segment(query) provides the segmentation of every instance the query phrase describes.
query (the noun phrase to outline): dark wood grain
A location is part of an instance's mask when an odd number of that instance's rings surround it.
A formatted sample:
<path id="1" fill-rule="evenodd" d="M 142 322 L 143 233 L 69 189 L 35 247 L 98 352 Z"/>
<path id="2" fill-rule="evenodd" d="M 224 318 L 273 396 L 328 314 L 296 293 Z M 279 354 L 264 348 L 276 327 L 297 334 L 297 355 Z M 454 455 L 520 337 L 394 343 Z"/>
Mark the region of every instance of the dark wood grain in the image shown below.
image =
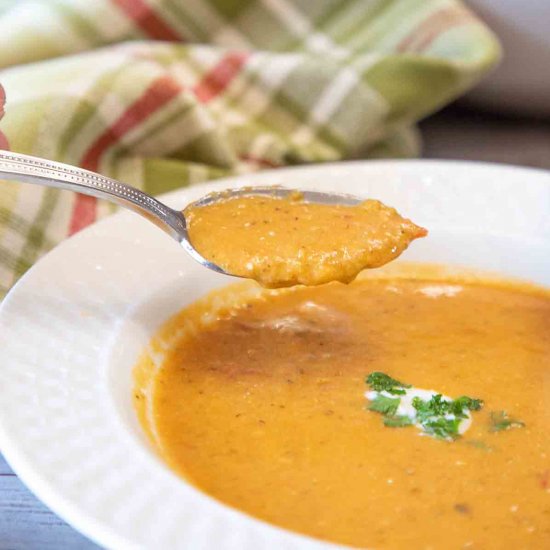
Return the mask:
<path id="1" fill-rule="evenodd" d="M 99 548 L 84 537 L 55 515 L 44 505 L 34 497 L 15 475 L 11 474 L 0 475 L 0 550 L 95 550 Z"/>

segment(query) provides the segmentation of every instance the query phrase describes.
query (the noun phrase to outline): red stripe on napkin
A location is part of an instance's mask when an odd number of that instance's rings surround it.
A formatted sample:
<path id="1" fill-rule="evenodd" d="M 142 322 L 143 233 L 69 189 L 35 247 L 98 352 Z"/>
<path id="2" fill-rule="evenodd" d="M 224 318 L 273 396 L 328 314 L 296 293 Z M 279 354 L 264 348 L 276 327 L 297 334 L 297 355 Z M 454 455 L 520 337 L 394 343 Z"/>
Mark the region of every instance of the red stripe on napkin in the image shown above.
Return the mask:
<path id="1" fill-rule="evenodd" d="M 73 235 L 96 220 L 97 210 L 97 198 L 77 193 L 75 200 L 69 226 L 69 235 Z"/>
<path id="2" fill-rule="evenodd" d="M 179 33 L 169 26 L 164 20 L 157 16 L 153 9 L 143 0 L 110 0 L 127 15 L 132 19 L 136 26 L 140 27 L 148 36 L 155 39 L 173 41 L 180 41 L 182 38 Z"/>
<path id="3" fill-rule="evenodd" d="M 436 38 L 451 28 L 472 22 L 473 18 L 470 12 L 464 8 L 452 7 L 454 8 L 444 8 L 434 13 L 424 21 L 409 35 L 402 40 L 396 49 L 400 52 L 421 52 L 427 49 Z"/>
<path id="4" fill-rule="evenodd" d="M 85 154 L 81 162 L 81 166 L 92 171 L 97 171 L 102 154 L 123 136 L 143 121 L 154 112 L 164 106 L 181 92 L 182 88 L 178 83 L 168 76 L 163 76 L 154 81 L 146 91 L 108 128 L 98 137 Z M 93 222 L 96 218 L 97 203 L 95 198 L 82 195 L 77 195 L 69 226 L 69 234 L 71 235 Z"/>
<path id="5" fill-rule="evenodd" d="M 206 103 L 221 93 L 231 82 L 240 71 L 250 54 L 243 52 L 235 52 L 229 54 L 225 57 L 209 72 L 203 78 L 193 89 L 194 93 L 201 102 Z"/>
<path id="6" fill-rule="evenodd" d="M 154 81 L 138 100 L 133 103 L 115 122 L 100 135 L 88 150 L 81 161 L 81 165 L 85 168 L 96 171 L 98 167 L 100 157 L 107 148 L 115 143 L 124 135 L 139 124 L 154 112 L 163 106 L 175 97 L 182 91 L 182 87 L 174 80 L 168 76 L 163 76 Z"/>
<path id="7" fill-rule="evenodd" d="M 183 87 L 169 76 L 163 76 L 156 80 L 133 105 L 128 108 L 117 120 L 98 137 L 85 154 L 80 165 L 90 170 L 97 171 L 101 157 L 106 150 L 155 111 L 163 106 L 183 91 Z M 240 71 L 248 58 L 248 54 L 243 52 L 236 52 L 226 55 L 192 90 L 200 101 L 206 103 L 222 93 Z M 97 213 L 97 202 L 95 198 L 82 195 L 77 195 L 69 226 L 69 236 L 95 221 Z"/>

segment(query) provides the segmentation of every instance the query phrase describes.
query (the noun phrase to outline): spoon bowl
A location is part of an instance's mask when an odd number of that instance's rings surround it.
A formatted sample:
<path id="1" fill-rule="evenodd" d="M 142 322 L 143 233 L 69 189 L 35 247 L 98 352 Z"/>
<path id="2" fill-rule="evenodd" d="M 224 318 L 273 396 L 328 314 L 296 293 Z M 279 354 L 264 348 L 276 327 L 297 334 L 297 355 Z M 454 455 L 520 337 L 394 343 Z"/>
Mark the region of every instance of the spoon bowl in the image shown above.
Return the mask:
<path id="1" fill-rule="evenodd" d="M 301 199 L 305 202 L 332 205 L 338 205 L 353 206 L 359 204 L 363 200 L 348 194 L 339 194 L 314 191 L 292 189 L 281 186 L 248 186 L 246 187 L 230 189 L 219 192 L 210 193 L 188 205 L 188 207 L 200 207 L 210 205 L 220 201 L 242 197 L 260 195 L 283 199 L 291 197 L 294 194 L 299 193 Z"/>

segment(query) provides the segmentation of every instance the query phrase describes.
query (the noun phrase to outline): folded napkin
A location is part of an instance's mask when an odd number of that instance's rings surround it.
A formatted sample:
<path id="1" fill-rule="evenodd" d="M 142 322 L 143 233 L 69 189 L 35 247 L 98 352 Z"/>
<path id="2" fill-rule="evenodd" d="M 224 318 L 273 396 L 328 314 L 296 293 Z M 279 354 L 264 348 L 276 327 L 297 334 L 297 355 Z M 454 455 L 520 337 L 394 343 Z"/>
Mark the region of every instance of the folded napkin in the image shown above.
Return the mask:
<path id="1" fill-rule="evenodd" d="M 292 164 L 390 156 L 414 156 L 420 149 L 414 123 L 469 89 L 498 60 L 499 46 L 491 32 L 457 0 L 165 0 L 0 0 L 0 81 L 6 92 L 5 116 L 0 127 L 12 150 L 75 164 L 117 178 L 155 194 L 217 177 Z M 21 274 L 57 242 L 109 212 L 113 207 L 91 198 L 30 185 L 2 182 L 0 186 L 0 297 Z"/>

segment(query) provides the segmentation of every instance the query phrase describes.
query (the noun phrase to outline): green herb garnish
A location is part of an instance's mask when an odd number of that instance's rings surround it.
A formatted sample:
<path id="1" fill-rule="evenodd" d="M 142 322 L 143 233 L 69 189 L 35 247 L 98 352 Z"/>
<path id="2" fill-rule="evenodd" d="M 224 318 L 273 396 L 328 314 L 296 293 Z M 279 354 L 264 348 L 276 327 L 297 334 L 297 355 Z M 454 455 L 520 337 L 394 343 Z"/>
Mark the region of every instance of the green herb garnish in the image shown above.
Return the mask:
<path id="1" fill-rule="evenodd" d="M 525 427 L 525 423 L 519 420 L 510 418 L 507 412 L 503 410 L 498 411 L 492 411 L 490 415 L 490 420 L 491 424 L 490 431 L 493 432 L 497 432 L 514 428 L 521 428 Z"/>
<path id="2" fill-rule="evenodd" d="M 467 396 L 461 396 L 452 402 L 451 405 L 450 412 L 454 414 L 458 414 L 465 409 L 476 411 L 480 410 L 483 406 L 483 400 L 479 399 L 472 398 Z"/>
<path id="3" fill-rule="evenodd" d="M 455 439 L 459 437 L 459 426 L 462 419 L 456 418 L 435 417 L 420 423 L 426 433 L 440 439 Z"/>
<path id="4" fill-rule="evenodd" d="M 406 393 L 405 388 L 410 388 L 411 385 L 403 383 L 381 372 L 373 372 L 366 377 L 366 382 L 371 388 L 374 391 L 380 392 L 385 391 L 394 395 L 402 395 Z"/>
<path id="5" fill-rule="evenodd" d="M 405 427 L 409 426 L 414 425 L 414 420 L 408 416 L 399 415 L 393 416 L 389 416 L 385 415 L 383 421 L 385 426 L 392 427 Z"/>
<path id="6" fill-rule="evenodd" d="M 417 416 L 421 419 L 425 419 L 436 416 L 449 415 L 453 415 L 457 418 L 463 419 L 467 417 L 466 410 L 480 410 L 483 405 L 483 401 L 478 399 L 474 399 L 467 396 L 462 396 L 454 400 L 444 399 L 441 394 L 435 394 L 429 401 L 425 401 L 417 397 L 413 398 L 412 404 L 417 411 Z"/>
<path id="7" fill-rule="evenodd" d="M 413 398 L 412 404 L 416 411 L 416 420 L 427 433 L 441 439 L 456 439 L 459 435 L 459 427 L 462 420 L 468 418 L 467 410 L 479 410 L 482 406 L 483 402 L 478 399 L 474 399 L 467 396 L 460 397 L 455 400 L 444 399 L 441 394 L 435 394 L 429 401 L 425 401 L 417 397 Z"/>
<path id="8" fill-rule="evenodd" d="M 483 406 L 482 400 L 466 396 L 461 396 L 456 399 L 445 398 L 442 394 L 435 394 L 426 400 L 416 396 L 411 399 L 410 392 L 418 392 L 422 395 L 424 391 L 413 390 L 411 385 L 401 382 L 382 372 L 373 372 L 367 376 L 366 381 L 373 393 L 366 394 L 370 402 L 368 409 L 383 415 L 384 425 L 390 427 L 403 427 L 415 425 L 427 434 L 439 439 L 454 440 L 460 437 L 460 424 L 470 417 L 469 411 L 479 411 Z M 498 432 L 515 428 L 522 428 L 526 425 L 523 421 L 510 417 L 505 410 L 490 412 L 490 432 Z M 412 404 L 414 411 L 407 414 L 397 414 L 401 403 L 405 397 L 405 404 L 401 410 L 405 410 Z M 489 449 L 483 442 L 478 445 Z"/>
<path id="9" fill-rule="evenodd" d="M 444 415 L 448 412 L 449 402 L 443 399 L 441 394 L 435 394 L 429 401 L 425 401 L 417 397 L 413 398 L 412 403 L 417 412 L 417 417 L 420 419 L 427 419 L 432 416 Z"/>
<path id="10" fill-rule="evenodd" d="M 472 439 L 470 440 L 465 441 L 465 443 L 472 447 L 486 451 L 493 451 L 493 447 L 489 446 L 485 442 L 481 440 Z"/>
<path id="11" fill-rule="evenodd" d="M 454 440 L 460 436 L 459 429 L 461 422 L 469 417 L 469 411 L 476 411 L 482 408 L 484 401 L 466 396 L 462 396 L 454 400 L 445 398 L 440 394 L 433 395 L 427 401 L 417 396 L 410 401 L 415 411 L 409 415 L 396 414 L 403 398 L 413 386 L 401 382 L 384 373 L 374 371 L 365 378 L 375 395 L 369 398 L 371 402 L 368 409 L 382 414 L 384 425 L 391 427 L 402 427 L 415 425 L 429 435 L 439 439 Z"/>
<path id="12" fill-rule="evenodd" d="M 368 408 L 369 410 L 381 413 L 385 415 L 394 416 L 400 403 L 400 398 L 394 398 L 388 397 L 380 394 L 375 397 L 375 399 L 369 404 Z"/>

